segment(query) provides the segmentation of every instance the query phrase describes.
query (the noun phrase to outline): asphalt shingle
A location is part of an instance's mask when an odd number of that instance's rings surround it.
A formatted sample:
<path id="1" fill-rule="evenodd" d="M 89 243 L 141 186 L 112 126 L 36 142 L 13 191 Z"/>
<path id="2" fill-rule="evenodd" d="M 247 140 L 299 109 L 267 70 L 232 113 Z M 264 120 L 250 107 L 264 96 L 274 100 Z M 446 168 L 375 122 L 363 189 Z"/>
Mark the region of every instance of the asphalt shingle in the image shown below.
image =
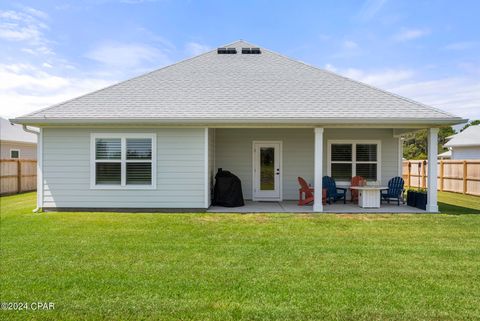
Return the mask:
<path id="1" fill-rule="evenodd" d="M 346 78 L 299 62 L 262 48 L 261 54 L 241 54 L 241 47 L 257 47 L 242 40 L 227 46 L 237 48 L 237 55 L 219 54 L 215 50 L 57 105 L 19 118 L 29 120 L 44 119 L 118 119 L 123 120 L 148 119 L 235 120 L 261 119 L 278 120 L 293 119 L 320 119 L 324 120 L 345 118 L 352 119 L 457 119 L 453 115 Z"/>

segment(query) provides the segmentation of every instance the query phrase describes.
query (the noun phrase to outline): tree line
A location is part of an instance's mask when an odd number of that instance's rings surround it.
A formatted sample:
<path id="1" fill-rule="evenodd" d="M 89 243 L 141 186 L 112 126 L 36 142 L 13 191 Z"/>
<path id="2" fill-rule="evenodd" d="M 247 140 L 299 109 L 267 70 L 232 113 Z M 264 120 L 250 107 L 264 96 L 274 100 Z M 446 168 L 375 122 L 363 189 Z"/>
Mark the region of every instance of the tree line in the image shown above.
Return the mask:
<path id="1" fill-rule="evenodd" d="M 427 159 L 427 130 L 423 129 L 418 131 L 407 134 L 404 138 L 403 149 L 403 157 L 410 160 Z M 438 136 L 438 149 L 439 153 L 441 153 L 448 150 L 442 146 L 448 141 L 447 137 L 451 136 L 457 133 L 452 127 L 444 127 L 440 128 Z M 465 125 L 460 131 L 460 132 L 473 125 L 480 125 L 480 120 L 474 120 Z"/>

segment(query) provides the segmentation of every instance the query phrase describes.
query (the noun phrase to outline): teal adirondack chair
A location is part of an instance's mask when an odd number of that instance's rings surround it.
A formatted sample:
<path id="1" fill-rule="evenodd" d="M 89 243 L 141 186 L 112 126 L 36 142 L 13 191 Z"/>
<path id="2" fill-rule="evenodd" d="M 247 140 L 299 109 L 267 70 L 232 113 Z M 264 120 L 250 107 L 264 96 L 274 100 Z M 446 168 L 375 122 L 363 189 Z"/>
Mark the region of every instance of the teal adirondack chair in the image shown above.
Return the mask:
<path id="1" fill-rule="evenodd" d="M 344 205 L 346 202 L 346 194 L 347 188 L 342 188 L 336 187 L 336 183 L 334 179 L 333 178 L 328 176 L 324 176 L 322 179 L 322 183 L 323 187 L 327 189 L 327 203 L 331 204 L 332 200 L 335 204 L 335 202 L 340 199 L 343 199 Z"/>
<path id="2" fill-rule="evenodd" d="M 403 199 L 402 195 L 404 190 L 404 182 L 403 178 L 399 177 L 395 177 L 391 179 L 390 179 L 388 183 L 388 190 L 385 190 L 381 191 L 381 199 L 387 201 L 388 205 L 392 199 L 397 201 L 398 206 L 400 205 L 400 201 L 401 199 L 403 203 Z"/>

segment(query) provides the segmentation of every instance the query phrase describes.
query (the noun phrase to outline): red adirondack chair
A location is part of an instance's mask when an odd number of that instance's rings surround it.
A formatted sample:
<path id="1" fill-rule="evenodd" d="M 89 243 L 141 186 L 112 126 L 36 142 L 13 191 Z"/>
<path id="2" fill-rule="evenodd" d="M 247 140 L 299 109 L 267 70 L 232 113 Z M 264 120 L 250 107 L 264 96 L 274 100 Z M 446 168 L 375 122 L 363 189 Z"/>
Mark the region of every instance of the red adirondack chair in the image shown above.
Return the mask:
<path id="1" fill-rule="evenodd" d="M 310 187 L 307 183 L 302 177 L 298 177 L 298 181 L 301 188 L 299 190 L 299 200 L 298 205 L 301 206 L 308 204 L 314 201 L 314 188 Z"/>
<path id="2" fill-rule="evenodd" d="M 365 185 L 365 180 L 363 177 L 359 176 L 354 176 L 356 177 L 352 177 L 351 182 L 351 186 L 361 186 Z M 351 201 L 357 203 L 358 203 L 358 190 L 354 189 L 351 189 Z"/>

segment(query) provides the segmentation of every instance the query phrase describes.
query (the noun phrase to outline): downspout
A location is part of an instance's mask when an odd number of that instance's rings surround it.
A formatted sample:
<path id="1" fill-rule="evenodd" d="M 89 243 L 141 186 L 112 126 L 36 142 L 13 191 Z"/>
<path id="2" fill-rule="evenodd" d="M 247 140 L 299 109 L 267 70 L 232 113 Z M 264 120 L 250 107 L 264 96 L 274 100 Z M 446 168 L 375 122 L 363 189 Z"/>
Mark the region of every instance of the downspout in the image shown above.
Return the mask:
<path id="1" fill-rule="evenodd" d="M 24 131 L 30 133 L 37 135 L 37 207 L 32 211 L 35 213 L 41 212 L 42 208 L 41 208 L 43 200 L 43 188 L 42 184 L 43 178 L 42 165 L 43 167 L 42 156 L 43 158 L 42 151 L 42 145 L 41 128 L 40 132 L 30 129 L 26 125 L 22 125 Z"/>

